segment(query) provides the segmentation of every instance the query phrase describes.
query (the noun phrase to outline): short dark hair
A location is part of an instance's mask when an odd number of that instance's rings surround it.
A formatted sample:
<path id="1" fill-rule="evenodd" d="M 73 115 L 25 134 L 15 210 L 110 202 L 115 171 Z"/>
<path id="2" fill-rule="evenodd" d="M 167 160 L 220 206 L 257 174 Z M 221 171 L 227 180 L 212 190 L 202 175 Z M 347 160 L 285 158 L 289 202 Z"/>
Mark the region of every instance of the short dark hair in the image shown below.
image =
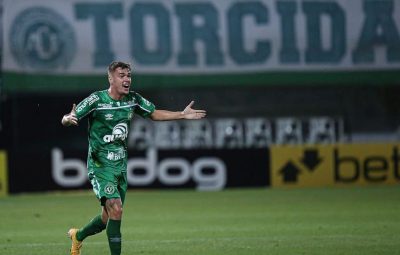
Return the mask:
<path id="1" fill-rule="evenodd" d="M 130 71 L 131 71 L 131 67 L 130 64 L 124 62 L 118 61 L 113 61 L 113 63 L 112 61 L 108 67 L 108 72 L 110 73 L 114 72 L 117 68 L 128 69 Z"/>

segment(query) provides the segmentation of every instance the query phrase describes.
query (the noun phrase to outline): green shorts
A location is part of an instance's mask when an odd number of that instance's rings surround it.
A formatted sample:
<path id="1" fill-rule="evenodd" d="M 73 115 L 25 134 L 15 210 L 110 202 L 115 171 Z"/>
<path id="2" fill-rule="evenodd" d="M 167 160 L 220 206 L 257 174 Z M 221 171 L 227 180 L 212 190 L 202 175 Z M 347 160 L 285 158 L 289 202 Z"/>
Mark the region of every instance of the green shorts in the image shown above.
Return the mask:
<path id="1" fill-rule="evenodd" d="M 88 176 L 93 188 L 94 193 L 101 203 L 102 206 L 104 206 L 107 199 L 116 198 L 120 198 L 123 205 L 127 190 L 127 172 L 118 172 L 113 169 L 109 168 L 103 168 L 101 169 L 89 170 Z"/>

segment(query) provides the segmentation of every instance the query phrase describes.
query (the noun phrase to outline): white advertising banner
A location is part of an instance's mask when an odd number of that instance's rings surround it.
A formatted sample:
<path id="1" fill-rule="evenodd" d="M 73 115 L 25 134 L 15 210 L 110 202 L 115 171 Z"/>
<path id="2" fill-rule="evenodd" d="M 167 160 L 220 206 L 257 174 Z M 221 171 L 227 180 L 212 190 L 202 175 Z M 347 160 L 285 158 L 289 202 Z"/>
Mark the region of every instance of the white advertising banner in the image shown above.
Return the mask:
<path id="1" fill-rule="evenodd" d="M 146 74 L 204 74 L 294 71 L 331 71 L 394 70 L 400 68 L 400 0 L 256 0 L 248 1 L 226 0 L 165 0 L 151 1 L 65 0 L 61 1 L 47 0 L 3 0 L 3 71 L 17 73 L 66 74 L 103 74 L 109 63 L 114 60 L 126 61 L 133 64 L 136 72 Z"/>

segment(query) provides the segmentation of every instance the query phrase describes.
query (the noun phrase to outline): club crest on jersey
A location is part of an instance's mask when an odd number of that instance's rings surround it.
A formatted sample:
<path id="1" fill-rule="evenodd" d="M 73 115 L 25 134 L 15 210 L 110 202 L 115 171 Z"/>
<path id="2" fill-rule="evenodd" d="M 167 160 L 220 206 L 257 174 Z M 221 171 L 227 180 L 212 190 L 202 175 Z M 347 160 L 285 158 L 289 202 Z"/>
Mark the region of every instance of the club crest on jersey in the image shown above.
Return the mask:
<path id="1" fill-rule="evenodd" d="M 106 135 L 103 137 L 103 141 L 108 143 L 117 140 L 121 140 L 123 141 L 127 138 L 128 134 L 128 128 L 126 123 L 119 123 L 114 127 L 111 135 Z"/>
<path id="2" fill-rule="evenodd" d="M 133 114 L 134 113 L 130 112 L 128 114 L 128 119 L 131 120 L 133 116 Z"/>
<path id="3" fill-rule="evenodd" d="M 109 183 L 105 186 L 104 191 L 105 193 L 109 195 L 111 195 L 115 192 L 115 188 L 113 184 L 111 183 Z"/>

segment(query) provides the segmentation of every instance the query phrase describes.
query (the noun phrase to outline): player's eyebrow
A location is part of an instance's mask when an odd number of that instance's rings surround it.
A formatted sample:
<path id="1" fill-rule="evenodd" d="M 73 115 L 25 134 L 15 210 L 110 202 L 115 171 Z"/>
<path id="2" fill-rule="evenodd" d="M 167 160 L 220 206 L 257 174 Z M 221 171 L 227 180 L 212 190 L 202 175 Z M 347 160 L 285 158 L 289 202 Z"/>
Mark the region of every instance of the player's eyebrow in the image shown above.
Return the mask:
<path id="1" fill-rule="evenodd" d="M 131 76 L 131 72 L 124 72 L 123 71 L 119 72 L 120 77 L 121 76 L 126 76 L 124 75 Z"/>

